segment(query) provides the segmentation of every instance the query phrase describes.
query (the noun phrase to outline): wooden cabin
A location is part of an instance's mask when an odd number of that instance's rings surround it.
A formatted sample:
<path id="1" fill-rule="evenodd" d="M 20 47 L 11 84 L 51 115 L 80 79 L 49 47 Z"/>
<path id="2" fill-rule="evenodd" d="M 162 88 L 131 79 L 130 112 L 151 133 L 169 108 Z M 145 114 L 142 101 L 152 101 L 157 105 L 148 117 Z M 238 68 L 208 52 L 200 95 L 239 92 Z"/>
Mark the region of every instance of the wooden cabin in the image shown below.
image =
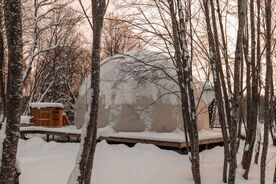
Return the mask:
<path id="1" fill-rule="evenodd" d="M 65 113 L 64 112 L 64 108 L 63 104 L 59 103 L 48 103 L 42 102 L 44 103 L 38 102 L 36 103 L 31 103 L 30 105 L 30 109 L 31 123 L 36 126 L 58 127 L 61 127 L 66 125 L 70 122 L 69 121 Z"/>

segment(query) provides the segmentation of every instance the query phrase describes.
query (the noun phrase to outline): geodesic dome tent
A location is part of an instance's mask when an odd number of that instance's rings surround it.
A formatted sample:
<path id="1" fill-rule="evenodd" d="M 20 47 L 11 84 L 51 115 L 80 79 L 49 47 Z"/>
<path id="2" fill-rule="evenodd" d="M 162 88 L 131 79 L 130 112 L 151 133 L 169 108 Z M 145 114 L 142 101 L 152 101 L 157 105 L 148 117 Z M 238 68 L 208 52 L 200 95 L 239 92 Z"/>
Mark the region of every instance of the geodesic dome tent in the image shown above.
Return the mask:
<path id="1" fill-rule="evenodd" d="M 118 54 L 106 59 L 101 63 L 99 108 L 98 127 L 104 127 L 110 125 L 116 132 L 140 132 L 144 131 L 167 132 L 171 132 L 178 129 L 183 130 L 183 126 L 181 110 L 181 103 L 179 99 L 179 88 L 177 84 L 177 78 L 175 68 L 170 58 L 163 54 L 155 52 L 143 51 L 132 51 L 125 54 Z M 81 86 L 75 107 L 76 112 L 75 117 L 75 125 L 80 129 L 85 121 L 85 115 L 88 108 L 89 100 L 89 88 L 91 79 L 88 76 L 83 82 Z M 201 93 L 201 85 L 202 83 L 193 78 L 197 109 L 197 119 L 198 129 L 209 129 L 208 109 L 206 99 Z"/>

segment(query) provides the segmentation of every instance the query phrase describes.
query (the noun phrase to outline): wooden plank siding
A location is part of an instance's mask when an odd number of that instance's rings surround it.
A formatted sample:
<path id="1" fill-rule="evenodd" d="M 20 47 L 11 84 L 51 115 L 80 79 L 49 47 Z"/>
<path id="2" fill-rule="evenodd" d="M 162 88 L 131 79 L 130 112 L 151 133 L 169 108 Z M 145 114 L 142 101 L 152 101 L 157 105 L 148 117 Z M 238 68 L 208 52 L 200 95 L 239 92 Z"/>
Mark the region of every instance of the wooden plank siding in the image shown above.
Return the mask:
<path id="1" fill-rule="evenodd" d="M 37 126 L 49 126 L 60 127 L 64 126 L 64 122 L 62 122 L 66 119 L 63 119 L 63 110 L 62 108 L 48 107 L 46 108 L 39 108 L 41 109 L 34 108 L 30 108 L 30 116 L 32 117 L 31 122 L 33 124 Z"/>

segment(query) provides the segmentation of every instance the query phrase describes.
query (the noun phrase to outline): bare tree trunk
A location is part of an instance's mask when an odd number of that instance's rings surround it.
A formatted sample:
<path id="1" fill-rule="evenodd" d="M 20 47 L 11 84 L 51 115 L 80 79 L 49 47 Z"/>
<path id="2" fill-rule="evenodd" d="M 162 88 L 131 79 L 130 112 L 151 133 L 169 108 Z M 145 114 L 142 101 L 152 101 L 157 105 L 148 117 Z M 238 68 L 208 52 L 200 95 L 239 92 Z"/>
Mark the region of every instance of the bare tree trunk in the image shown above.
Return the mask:
<path id="1" fill-rule="evenodd" d="M 21 110 L 21 104 L 22 82 L 22 69 L 23 53 L 22 34 L 21 11 L 21 0 L 4 0 L 4 13 L 6 29 L 7 33 L 8 51 L 8 69 L 7 100 L 7 109 L 6 131 L 5 130 L 6 136 L 3 143 L 3 151 L 1 157 L 0 179 L 0 183 L 7 184 L 14 184 L 17 179 L 16 168 L 16 159 L 17 149 L 19 134 L 19 129 Z"/>
<path id="2" fill-rule="evenodd" d="M 242 126 L 243 124 L 246 131 L 247 129 L 245 121 L 245 112 L 243 108 L 243 104 L 244 104 L 242 100 L 241 105 L 242 107 L 239 113 L 240 113 L 239 116 L 238 128 L 237 139 L 238 137 L 237 146 L 237 154 L 238 152 L 240 147 L 241 131 Z M 241 81 L 245 80 L 244 79 L 244 62 L 241 62 Z M 242 81 L 240 84 L 240 89 L 244 89 L 244 86 Z M 242 92 L 241 97 L 241 99 L 244 99 L 244 96 Z"/>
<path id="3" fill-rule="evenodd" d="M 73 176 L 77 173 L 72 173 L 68 182 L 68 184 L 90 184 L 91 180 L 92 170 L 95 151 L 97 138 L 97 128 L 98 106 L 99 91 L 100 75 L 100 63 L 101 41 L 101 36 L 104 18 L 106 7 L 107 5 L 105 0 L 92 0 L 92 9 L 93 31 L 93 43 L 91 60 L 91 95 L 91 103 L 89 109 L 89 118 L 86 122 L 86 124 L 82 129 L 86 129 L 82 135 L 82 144 L 83 149 L 80 152 L 80 157 L 76 167 L 78 167 L 79 172 L 77 177 Z"/>
<path id="4" fill-rule="evenodd" d="M 260 88 L 259 91 L 260 91 L 261 87 L 260 75 L 261 67 L 260 62 L 261 64 L 261 39 L 260 41 L 261 27 L 260 10 L 260 0 L 257 0 L 257 58 L 256 56 L 257 62 L 257 71 L 256 75 L 258 76 L 256 80 L 257 80 L 257 88 Z M 258 91 L 257 100 L 257 110 L 258 114 L 257 121 L 258 124 L 257 129 L 257 143 L 255 157 L 255 163 L 258 164 L 259 155 L 260 151 L 261 143 L 261 131 L 260 112 L 260 92 L 259 93 Z"/>
<path id="5" fill-rule="evenodd" d="M 245 100 L 246 106 L 246 118 L 245 116 L 246 122 L 246 135 L 245 144 L 242 161 L 242 166 L 245 170 L 245 161 L 247 161 L 249 148 L 250 144 L 251 132 L 251 116 L 252 118 L 251 111 L 251 103 L 252 99 L 251 98 L 252 94 L 251 85 L 251 62 L 249 54 L 249 28 L 248 23 L 249 25 L 248 16 L 248 11 L 247 9 L 246 18 L 246 27 L 244 36 L 243 40 L 244 46 L 244 58 L 246 66 L 246 102 Z"/>
<path id="6" fill-rule="evenodd" d="M 229 150 L 228 135 L 227 128 L 225 120 L 225 114 L 221 88 L 218 65 L 220 64 L 220 57 L 219 50 L 216 50 L 216 49 L 214 41 L 218 41 L 218 40 L 214 38 L 212 31 L 211 22 L 209 14 L 209 11 L 208 0 L 204 0 L 203 3 L 204 6 L 207 29 L 209 46 L 210 57 L 210 61 L 212 70 L 214 85 L 215 90 L 215 94 L 218 106 L 219 112 L 218 110 L 219 118 L 219 119 L 221 126 L 223 136 L 224 144 L 224 157 L 223 176 L 223 180 L 226 184 L 227 180 L 227 176 L 228 160 Z M 214 26 L 212 27 L 216 27 L 216 24 L 214 20 L 213 22 Z M 215 43 L 218 45 L 219 45 L 219 43 Z M 213 18 L 215 18 L 214 15 Z"/>
<path id="7" fill-rule="evenodd" d="M 5 89 L 4 69 L 4 44 L 3 33 L 2 31 L 4 30 L 3 27 L 2 8 L 0 8 L 0 116 L 2 113 L 2 121 L 0 118 L 0 124 L 2 124 L 4 120 L 6 115 L 5 110 L 6 106 Z M 2 5 L 2 1 L 0 4 Z"/>
<path id="8" fill-rule="evenodd" d="M 243 110 L 240 110 L 240 114 L 239 117 L 240 115 L 238 124 L 237 128 L 238 126 L 237 139 L 238 139 L 237 142 L 237 153 L 238 151 L 240 146 L 240 142 L 242 135 L 241 136 L 242 131 L 241 133 L 242 125 L 243 123 L 244 125 L 244 114 Z M 241 70 L 243 67 L 244 66 L 241 66 Z M 242 88 L 242 85 L 241 86 Z"/>
<path id="9" fill-rule="evenodd" d="M 271 0 L 266 0 L 265 3 L 265 8 L 266 16 L 265 14 L 266 24 L 266 71 L 265 92 L 265 111 L 264 132 L 264 136 L 262 153 L 261 158 L 261 171 L 260 184 L 265 184 L 266 163 L 268 147 L 269 139 L 268 141 L 269 131 L 269 127 L 271 123 L 271 112 L 270 114 L 272 98 L 271 87 L 272 68 L 271 53 Z"/>
<path id="10" fill-rule="evenodd" d="M 230 155 L 229 159 L 230 161 L 229 173 L 228 184 L 235 184 L 236 170 L 237 165 L 236 162 L 237 140 L 237 126 L 239 118 L 240 104 L 241 89 L 240 88 L 241 79 L 240 72 L 240 66 L 242 61 L 243 55 L 242 49 L 243 45 L 242 40 L 243 40 L 244 32 L 247 2 L 246 0 L 242 0 L 238 1 L 238 18 L 239 22 L 237 38 L 236 45 L 235 58 L 234 71 L 235 69 L 234 76 L 234 93 L 232 101 L 232 113 L 230 131 Z"/>
<path id="11" fill-rule="evenodd" d="M 91 130 L 93 132 L 92 139 L 92 145 L 91 145 L 85 169 L 85 178 L 84 183 L 86 184 L 90 184 L 92 172 L 93 163 L 96 145 L 97 139 L 97 125 L 98 103 L 99 94 L 100 74 L 100 64 L 101 42 L 101 36 L 104 18 L 106 6 L 106 4 L 105 0 L 92 0 L 92 4 L 93 26 L 93 48 L 92 53 L 91 84 L 91 88 L 94 92 L 94 96 L 92 97 L 91 110 L 90 118 L 90 122 L 93 126 Z"/>
<path id="12" fill-rule="evenodd" d="M 256 46 L 255 36 L 256 32 L 255 31 L 255 20 L 254 1 L 250 0 L 250 21 L 251 29 L 250 27 L 251 39 L 251 60 L 250 64 L 252 71 L 249 70 L 248 71 L 252 77 L 251 76 L 249 81 L 250 85 L 248 83 L 247 88 L 251 88 L 249 93 L 247 95 L 248 99 L 248 106 L 249 104 L 247 111 L 247 130 L 246 142 L 245 144 L 247 149 L 244 150 L 243 165 L 244 169 L 245 167 L 245 172 L 243 176 L 247 180 L 251 164 L 253 153 L 256 136 L 257 121 L 258 97 L 258 84 L 257 80 L 258 78 L 258 74 L 256 70 L 255 53 L 255 44 Z"/>
<path id="13" fill-rule="evenodd" d="M 216 0 L 217 7 L 217 11 L 219 22 L 220 31 L 222 40 L 223 52 L 223 56 L 225 61 L 226 69 L 227 85 L 229 93 L 232 94 L 231 76 L 231 71 L 228 59 L 228 47 L 226 39 L 225 34 L 223 27 L 223 23 L 222 16 L 220 11 L 221 11 L 219 0 Z M 227 98 L 228 100 L 228 96 L 227 94 Z M 227 102 L 226 100 L 225 104 Z M 228 121 L 230 121 L 229 119 Z"/>
<path id="14" fill-rule="evenodd" d="M 171 17 L 173 33 L 173 42 L 175 50 L 175 59 L 177 70 L 178 80 L 180 89 L 182 106 L 182 113 L 184 128 L 186 125 L 190 143 L 191 150 L 190 155 L 190 159 L 192 167 L 192 171 L 193 177 L 195 184 L 201 184 L 200 172 L 199 157 L 198 134 L 196 116 L 196 110 L 194 94 L 192 83 L 193 83 L 191 59 L 189 55 L 186 36 L 186 23 L 184 19 L 184 11 L 182 3 L 180 0 L 175 1 L 171 0 L 168 0 L 169 5 L 169 9 Z M 186 21 L 187 20 L 192 17 L 186 17 Z"/>
<path id="15" fill-rule="evenodd" d="M 271 112 L 270 117 L 270 128 L 269 126 L 270 133 L 272 140 L 273 145 L 276 146 L 276 137 L 275 133 L 276 129 L 276 100 L 273 100 L 275 96 L 274 95 L 274 88 L 273 75 L 274 77 L 273 71 L 273 67 L 272 65 L 271 72 L 271 100 L 270 105 L 271 103 L 270 112 Z M 275 122 L 274 124 L 272 123 Z"/>
<path id="16" fill-rule="evenodd" d="M 274 175 L 273 184 L 276 184 L 276 163 L 275 165 Z"/>
<path id="17" fill-rule="evenodd" d="M 254 163 L 257 164 L 258 164 L 259 157 L 261 145 L 261 125 L 260 122 L 257 128 L 257 141 L 255 157 Z"/>
<path id="18" fill-rule="evenodd" d="M 223 28 L 221 24 L 222 20 L 221 19 L 221 15 L 219 12 L 218 15 L 220 24 L 221 36 L 223 41 L 225 65 L 226 65 L 226 74 L 228 86 L 228 90 L 227 92 L 227 88 L 225 80 L 225 77 L 222 66 L 222 60 L 220 56 L 220 49 L 219 36 L 216 23 L 217 22 L 216 19 L 215 11 L 216 11 L 213 1 L 210 1 L 213 27 L 214 32 L 215 46 L 218 55 L 216 57 L 216 69 L 219 73 L 222 89 L 224 99 L 224 103 L 226 116 L 227 124 L 226 122 L 226 127 L 228 123 L 229 127 L 231 125 L 230 107 L 229 97 L 228 93 L 231 94 L 232 94 L 231 90 L 231 86 L 230 67 L 228 61 L 228 57 L 227 44 L 225 39 L 225 35 L 223 33 Z M 219 2 L 217 2 L 217 8 L 219 11 Z M 227 130 L 228 129 L 224 130 L 227 131 Z"/>

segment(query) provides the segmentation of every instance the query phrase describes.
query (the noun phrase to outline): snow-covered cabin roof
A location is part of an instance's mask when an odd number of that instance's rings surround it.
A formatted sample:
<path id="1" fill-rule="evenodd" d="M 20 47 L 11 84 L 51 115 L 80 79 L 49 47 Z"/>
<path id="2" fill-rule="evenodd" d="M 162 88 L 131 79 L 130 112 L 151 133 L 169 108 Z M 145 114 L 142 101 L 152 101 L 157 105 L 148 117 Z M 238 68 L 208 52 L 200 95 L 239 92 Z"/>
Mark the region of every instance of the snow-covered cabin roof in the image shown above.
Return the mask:
<path id="1" fill-rule="evenodd" d="M 63 104 L 61 103 L 56 103 L 42 102 L 32 102 L 34 103 L 30 103 L 30 108 L 38 108 L 36 109 L 45 108 L 51 107 L 58 108 L 64 108 Z"/>

